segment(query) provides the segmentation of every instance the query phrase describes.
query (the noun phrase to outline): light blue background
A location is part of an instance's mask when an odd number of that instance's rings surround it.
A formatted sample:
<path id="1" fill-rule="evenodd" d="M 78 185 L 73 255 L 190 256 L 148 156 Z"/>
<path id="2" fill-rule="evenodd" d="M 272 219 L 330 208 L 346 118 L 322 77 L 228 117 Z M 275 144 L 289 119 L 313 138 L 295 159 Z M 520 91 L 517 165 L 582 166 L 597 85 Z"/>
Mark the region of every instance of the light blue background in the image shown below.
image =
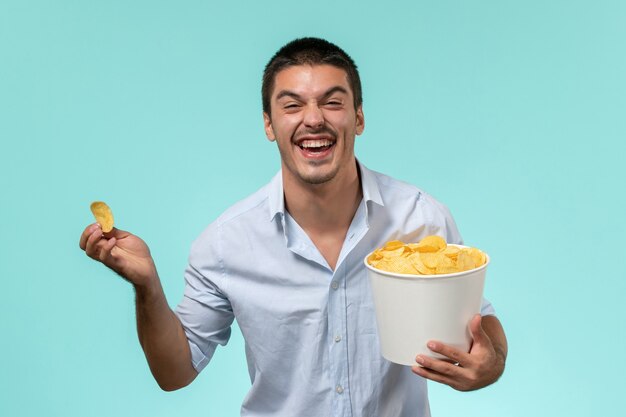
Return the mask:
<path id="1" fill-rule="evenodd" d="M 218 349 L 213 361 L 190 387 L 174 393 L 163 393 L 152 379 L 135 334 L 132 287 L 82 254 L 77 245 L 80 232 L 92 219 L 88 207 L 92 200 L 106 200 L 113 208 L 118 225 L 143 237 L 152 249 L 170 305 L 175 306 L 183 292 L 182 274 L 191 242 L 221 211 L 266 183 L 279 167 L 278 152 L 262 131 L 260 80 L 264 63 L 283 43 L 304 34 L 325 37 L 348 50 L 360 67 L 364 89 L 365 132 L 358 140 L 356 153 L 367 166 L 420 186 L 450 206 L 467 243 L 487 250 L 492 258 L 486 289 L 507 331 L 510 347 L 507 370 L 497 385 L 469 394 L 430 384 L 433 416 L 618 416 L 624 387 L 626 340 L 623 322 L 626 286 L 624 167 L 626 128 L 626 7 L 622 1 L 502 1 L 374 2 L 342 1 L 290 2 L 0 1 L 0 205 L 0 416 L 236 416 L 249 385 L 241 335 L 236 328 L 228 347 Z"/>

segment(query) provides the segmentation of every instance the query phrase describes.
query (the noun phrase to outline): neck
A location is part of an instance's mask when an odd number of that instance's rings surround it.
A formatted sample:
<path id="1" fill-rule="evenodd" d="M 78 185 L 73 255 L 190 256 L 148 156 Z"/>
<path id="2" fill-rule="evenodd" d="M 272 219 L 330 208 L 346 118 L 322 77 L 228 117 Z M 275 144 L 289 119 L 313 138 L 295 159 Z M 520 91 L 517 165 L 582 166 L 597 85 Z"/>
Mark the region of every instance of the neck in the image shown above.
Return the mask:
<path id="1" fill-rule="evenodd" d="M 283 175 L 283 183 L 286 209 L 294 219 L 306 232 L 321 233 L 336 233 L 340 231 L 346 232 L 362 199 L 362 193 L 359 174 L 356 161 L 328 182 L 321 184 L 310 184 L 304 183 L 290 175 Z M 283 174 L 287 174 L 285 169 L 283 166 Z"/>

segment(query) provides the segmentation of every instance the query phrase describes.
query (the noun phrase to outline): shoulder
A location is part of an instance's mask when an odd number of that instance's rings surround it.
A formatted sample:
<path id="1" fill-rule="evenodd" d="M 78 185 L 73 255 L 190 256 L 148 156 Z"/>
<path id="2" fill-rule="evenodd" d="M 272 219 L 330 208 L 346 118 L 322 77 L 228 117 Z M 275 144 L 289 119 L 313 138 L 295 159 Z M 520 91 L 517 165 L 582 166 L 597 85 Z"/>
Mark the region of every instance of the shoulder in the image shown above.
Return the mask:
<path id="1" fill-rule="evenodd" d="M 388 175 L 373 171 L 370 171 L 378 183 L 382 196 L 388 198 L 397 196 L 403 198 L 414 197 L 419 199 L 424 195 L 426 195 L 425 191 L 414 185 L 409 183 L 392 177 Z"/>
<path id="2" fill-rule="evenodd" d="M 447 241 L 451 243 L 461 243 L 461 238 L 450 210 L 446 205 L 421 188 L 409 183 L 375 171 L 368 172 L 376 182 L 386 211 L 398 221 L 405 222 L 412 227 L 423 227 L 428 234 L 439 234 L 445 236 Z"/>
<path id="3" fill-rule="evenodd" d="M 450 212 L 447 206 L 422 189 L 412 184 L 375 171 L 370 171 L 371 175 L 375 178 L 385 205 L 395 203 L 399 201 L 413 201 L 416 206 L 433 214 L 438 214 L 444 216 L 450 216 Z"/>
<path id="4" fill-rule="evenodd" d="M 262 227 L 266 222 L 269 226 L 270 221 L 269 196 L 269 190 L 270 184 L 264 186 L 257 191 L 245 198 L 237 202 L 227 209 L 203 230 L 192 245 L 192 253 L 200 251 L 205 252 L 212 249 L 221 253 L 220 246 L 224 245 L 224 239 L 235 242 L 245 240 L 248 232 L 253 228 Z"/>
<path id="5" fill-rule="evenodd" d="M 249 196 L 235 203 L 222 213 L 215 221 L 220 227 L 238 221 L 245 221 L 250 215 L 258 219 L 258 216 L 263 215 L 263 220 L 268 219 L 269 213 L 269 193 L 270 184 L 267 184 Z"/>

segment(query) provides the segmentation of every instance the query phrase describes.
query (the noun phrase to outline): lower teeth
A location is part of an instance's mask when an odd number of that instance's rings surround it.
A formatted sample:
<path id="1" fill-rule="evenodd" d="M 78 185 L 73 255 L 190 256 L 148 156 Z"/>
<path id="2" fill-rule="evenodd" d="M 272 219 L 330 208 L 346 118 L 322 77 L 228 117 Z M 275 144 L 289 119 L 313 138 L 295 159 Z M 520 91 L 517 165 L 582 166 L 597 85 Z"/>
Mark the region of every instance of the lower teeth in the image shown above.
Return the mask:
<path id="1" fill-rule="evenodd" d="M 329 148 L 331 146 L 326 146 L 322 147 L 306 148 L 302 147 L 302 149 L 311 152 L 318 153 L 323 151 Z"/>

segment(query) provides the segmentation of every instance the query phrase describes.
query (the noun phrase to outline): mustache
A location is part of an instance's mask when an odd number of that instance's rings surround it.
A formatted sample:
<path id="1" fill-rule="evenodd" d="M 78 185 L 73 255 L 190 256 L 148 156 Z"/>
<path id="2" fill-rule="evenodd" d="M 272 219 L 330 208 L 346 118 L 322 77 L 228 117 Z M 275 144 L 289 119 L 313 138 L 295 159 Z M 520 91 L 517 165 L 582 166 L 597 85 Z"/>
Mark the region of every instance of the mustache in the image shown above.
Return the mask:
<path id="1" fill-rule="evenodd" d="M 321 128 L 315 129 L 306 128 L 296 132 L 294 136 L 294 140 L 298 141 L 301 137 L 311 135 L 326 135 L 330 136 L 334 141 L 338 137 L 336 132 L 330 128 L 326 126 L 322 126 Z"/>

